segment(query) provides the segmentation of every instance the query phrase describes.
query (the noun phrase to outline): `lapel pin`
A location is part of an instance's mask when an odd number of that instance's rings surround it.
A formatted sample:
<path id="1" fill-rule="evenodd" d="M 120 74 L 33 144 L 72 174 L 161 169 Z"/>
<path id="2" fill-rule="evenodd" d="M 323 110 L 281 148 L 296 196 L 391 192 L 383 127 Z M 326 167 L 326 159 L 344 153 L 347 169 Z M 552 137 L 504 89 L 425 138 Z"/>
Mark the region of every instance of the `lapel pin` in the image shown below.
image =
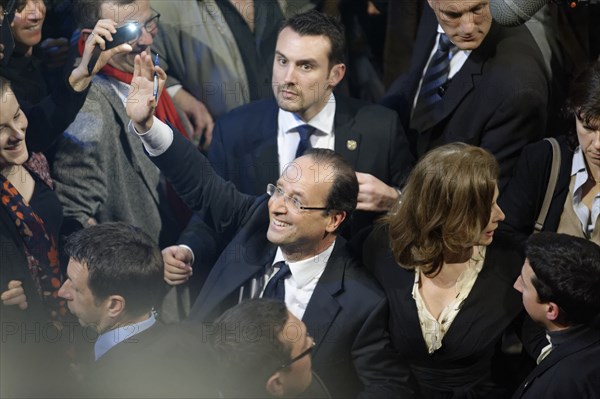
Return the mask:
<path id="1" fill-rule="evenodd" d="M 354 140 L 347 140 L 346 146 L 348 150 L 352 151 L 356 150 L 357 146 L 357 142 Z"/>

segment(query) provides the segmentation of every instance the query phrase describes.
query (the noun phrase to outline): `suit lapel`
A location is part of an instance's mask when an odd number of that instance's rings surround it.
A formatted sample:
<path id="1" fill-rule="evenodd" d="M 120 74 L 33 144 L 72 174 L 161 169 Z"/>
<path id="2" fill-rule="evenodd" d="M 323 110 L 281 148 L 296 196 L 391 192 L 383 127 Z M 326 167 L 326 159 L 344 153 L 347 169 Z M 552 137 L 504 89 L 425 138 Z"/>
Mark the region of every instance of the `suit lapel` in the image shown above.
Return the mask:
<path id="1" fill-rule="evenodd" d="M 356 169 L 356 165 L 361 143 L 362 132 L 358 132 L 353 129 L 355 120 L 353 116 L 357 113 L 351 110 L 350 104 L 340 95 L 335 97 L 336 99 L 336 108 L 334 122 L 335 143 L 334 146 L 335 151 L 341 155 Z"/>
<path id="2" fill-rule="evenodd" d="M 343 284 L 346 261 L 346 257 L 339 255 L 344 251 L 343 246 L 345 242 L 342 238 L 338 238 L 333 251 L 330 257 L 325 269 L 318 282 L 308 304 L 302 320 L 306 325 L 309 332 L 317 344 L 313 353 L 316 354 L 320 348 L 320 344 L 326 340 L 326 336 L 337 315 L 342 308 L 335 297 L 343 290 Z"/>
<path id="3" fill-rule="evenodd" d="M 254 157 L 256 167 L 255 170 L 256 176 L 255 180 L 256 184 L 256 192 L 260 192 L 264 193 L 267 184 L 275 182 L 279 176 L 279 162 L 277 141 L 278 129 L 278 105 L 274 99 L 269 103 L 269 107 L 264 116 L 261 116 L 263 123 L 259 133 L 263 136 L 262 145 L 258 148 Z"/>

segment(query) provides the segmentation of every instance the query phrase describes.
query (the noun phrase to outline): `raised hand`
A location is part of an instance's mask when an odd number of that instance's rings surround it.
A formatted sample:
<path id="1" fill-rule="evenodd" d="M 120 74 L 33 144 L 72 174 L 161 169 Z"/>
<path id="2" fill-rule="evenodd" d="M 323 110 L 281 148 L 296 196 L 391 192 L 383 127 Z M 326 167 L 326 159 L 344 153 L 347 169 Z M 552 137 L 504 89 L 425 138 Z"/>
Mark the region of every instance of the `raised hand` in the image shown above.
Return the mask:
<path id="1" fill-rule="evenodd" d="M 132 47 L 127 43 L 122 44 L 106 51 L 102 51 L 90 75 L 88 71 L 88 64 L 97 45 L 100 49 L 104 50 L 106 45 L 106 41 L 112 41 L 112 34 L 116 32 L 116 22 L 110 19 L 101 19 L 96 24 L 93 30 L 90 32 L 84 30 L 81 34 L 88 34 L 80 64 L 74 69 L 69 77 L 69 82 L 75 91 L 83 91 L 89 84 L 94 75 L 102 69 L 115 54 L 126 53 L 132 51 Z"/>
<path id="2" fill-rule="evenodd" d="M 151 55 L 144 52 L 140 54 L 135 56 L 134 63 L 134 73 L 126 105 L 126 110 L 128 115 L 137 131 L 141 133 L 147 132 L 152 127 L 154 111 L 156 107 L 158 98 L 154 98 L 154 82 L 155 72 L 158 83 L 158 96 L 163 91 L 167 76 L 163 69 L 158 66 L 154 66 Z"/>
<path id="3" fill-rule="evenodd" d="M 377 178 L 369 174 L 365 173 L 356 172 L 357 177 L 359 184 L 359 192 L 358 197 L 357 210 L 374 211 L 378 212 L 389 211 L 397 201 L 398 197 L 398 193 L 394 188 L 389 186 Z"/>

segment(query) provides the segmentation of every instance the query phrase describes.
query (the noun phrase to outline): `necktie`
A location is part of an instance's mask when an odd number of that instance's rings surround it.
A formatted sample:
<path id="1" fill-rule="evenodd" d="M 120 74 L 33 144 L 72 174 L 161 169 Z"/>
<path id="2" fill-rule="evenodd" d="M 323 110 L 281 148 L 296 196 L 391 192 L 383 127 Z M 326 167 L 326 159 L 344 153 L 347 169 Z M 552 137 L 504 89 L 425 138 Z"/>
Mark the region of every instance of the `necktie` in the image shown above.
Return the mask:
<path id="1" fill-rule="evenodd" d="M 300 138 L 296 153 L 296 158 L 303 155 L 307 149 L 311 148 L 310 140 L 310 136 L 315 132 L 315 128 L 309 125 L 305 124 L 297 127 Z"/>
<path id="2" fill-rule="evenodd" d="M 411 120 L 410 127 L 420 132 L 425 129 L 424 125 L 430 122 L 434 113 L 439 106 L 442 98 L 439 91 L 448 80 L 448 76 L 450 69 L 450 53 L 454 46 L 448 37 L 443 33 L 441 33 L 438 42 L 438 47 L 432 58 L 424 75 L 418 99 Z"/>
<path id="3" fill-rule="evenodd" d="M 279 270 L 269 281 L 264 291 L 263 296 L 265 298 L 274 298 L 285 302 L 285 287 L 284 282 L 287 277 L 291 275 L 290 269 L 287 263 L 281 261 L 274 265 L 274 267 L 281 266 Z"/>

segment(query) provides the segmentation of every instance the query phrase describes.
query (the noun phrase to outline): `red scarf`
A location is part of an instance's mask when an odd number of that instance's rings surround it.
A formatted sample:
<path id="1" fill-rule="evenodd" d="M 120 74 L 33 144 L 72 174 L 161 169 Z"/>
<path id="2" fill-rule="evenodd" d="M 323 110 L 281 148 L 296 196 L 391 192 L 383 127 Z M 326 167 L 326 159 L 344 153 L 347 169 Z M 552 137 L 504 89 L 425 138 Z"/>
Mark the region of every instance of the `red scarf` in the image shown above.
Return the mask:
<path id="1" fill-rule="evenodd" d="M 162 121 L 173 126 L 185 137 L 189 140 L 189 137 L 181 120 L 177 112 L 170 96 L 165 87 L 159 97 L 155 112 L 156 117 Z M 131 84 L 133 78 L 133 74 L 119 70 L 107 64 L 99 71 L 104 75 L 112 77 L 127 84 Z M 82 55 L 84 50 L 85 42 L 84 35 L 81 35 L 78 42 L 78 46 L 79 54 Z"/>

